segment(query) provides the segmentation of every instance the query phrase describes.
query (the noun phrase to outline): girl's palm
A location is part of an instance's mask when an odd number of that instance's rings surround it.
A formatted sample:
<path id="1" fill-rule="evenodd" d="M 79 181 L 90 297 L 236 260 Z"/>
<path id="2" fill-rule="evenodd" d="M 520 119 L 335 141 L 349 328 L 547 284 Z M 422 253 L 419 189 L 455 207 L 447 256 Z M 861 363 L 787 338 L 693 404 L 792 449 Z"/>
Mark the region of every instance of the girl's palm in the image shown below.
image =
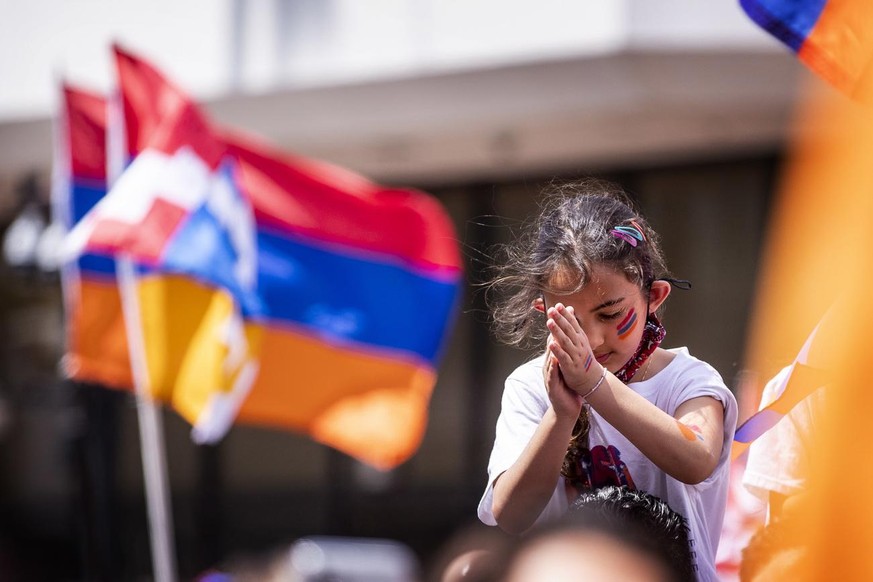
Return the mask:
<path id="1" fill-rule="evenodd" d="M 563 377 L 557 360 L 553 354 L 547 352 L 546 359 L 543 370 L 545 382 L 549 398 L 557 416 L 577 418 L 584 402 L 578 393 L 570 389 Z"/>
<path id="2" fill-rule="evenodd" d="M 576 319 L 572 307 L 565 307 L 559 303 L 554 307 L 549 309 L 547 325 L 551 333 L 550 340 L 548 344 L 551 357 L 555 358 L 559 367 L 561 377 L 568 388 L 577 393 L 584 393 L 596 382 L 600 372 L 599 367 L 592 367 L 593 355 L 587 336 Z"/>

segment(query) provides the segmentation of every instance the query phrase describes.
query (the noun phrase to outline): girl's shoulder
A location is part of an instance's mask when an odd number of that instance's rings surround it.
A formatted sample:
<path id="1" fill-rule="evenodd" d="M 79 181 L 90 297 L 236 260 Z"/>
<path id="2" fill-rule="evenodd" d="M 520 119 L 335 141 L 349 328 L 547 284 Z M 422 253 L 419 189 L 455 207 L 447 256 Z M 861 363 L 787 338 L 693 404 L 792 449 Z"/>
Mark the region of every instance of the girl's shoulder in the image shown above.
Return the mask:
<path id="1" fill-rule="evenodd" d="M 671 362 L 653 378 L 658 386 L 652 386 L 653 391 L 657 391 L 661 398 L 668 398 L 675 405 L 694 397 L 703 396 L 711 396 L 722 402 L 726 408 L 736 408 L 735 399 L 732 393 L 727 387 L 718 371 L 712 366 L 706 362 L 693 356 L 686 347 L 668 349 L 674 356 Z"/>
<path id="2" fill-rule="evenodd" d="M 545 363 L 545 354 L 544 352 L 529 359 L 514 369 L 507 378 L 507 382 L 513 381 L 528 384 L 544 383 L 542 370 Z"/>
<path id="3" fill-rule="evenodd" d="M 718 371 L 708 363 L 691 355 L 687 347 L 679 347 L 666 350 L 673 356 L 672 361 L 661 371 L 674 378 L 693 378 L 706 379 L 721 385 L 725 385 L 722 377 Z"/>
<path id="4" fill-rule="evenodd" d="M 548 395 L 543 377 L 543 368 L 545 361 L 545 353 L 527 361 L 518 366 L 506 379 L 503 392 L 502 407 L 504 411 L 508 408 L 518 410 L 525 410 L 534 416 L 541 416 L 549 406 Z"/>
<path id="5" fill-rule="evenodd" d="M 542 353 L 536 354 L 526 360 L 515 368 L 513 372 L 509 375 L 523 374 L 535 370 L 541 370 L 545 363 L 546 354 L 543 351 Z"/>

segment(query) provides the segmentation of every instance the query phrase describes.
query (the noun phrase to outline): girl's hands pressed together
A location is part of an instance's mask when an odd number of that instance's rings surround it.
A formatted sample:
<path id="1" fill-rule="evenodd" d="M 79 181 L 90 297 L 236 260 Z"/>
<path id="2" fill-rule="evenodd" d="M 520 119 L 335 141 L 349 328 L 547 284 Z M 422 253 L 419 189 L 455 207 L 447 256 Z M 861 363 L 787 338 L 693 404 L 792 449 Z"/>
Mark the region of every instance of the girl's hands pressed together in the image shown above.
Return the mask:
<path id="1" fill-rule="evenodd" d="M 567 388 L 578 394 L 585 394 L 594 386 L 603 371 L 600 365 L 594 366 L 595 359 L 588 338 L 575 316 L 573 307 L 567 307 L 558 302 L 554 307 L 550 307 L 547 312 L 547 326 L 551 334 L 548 343 L 549 359 L 554 358 L 558 364 L 560 375 Z"/>
<path id="2" fill-rule="evenodd" d="M 543 371 L 548 397 L 557 416 L 575 419 L 579 416 L 583 403 L 581 396 L 567 386 L 562 376 L 557 360 L 547 347 L 547 352 Z M 548 343 L 552 343 L 553 339 L 550 335 Z"/>

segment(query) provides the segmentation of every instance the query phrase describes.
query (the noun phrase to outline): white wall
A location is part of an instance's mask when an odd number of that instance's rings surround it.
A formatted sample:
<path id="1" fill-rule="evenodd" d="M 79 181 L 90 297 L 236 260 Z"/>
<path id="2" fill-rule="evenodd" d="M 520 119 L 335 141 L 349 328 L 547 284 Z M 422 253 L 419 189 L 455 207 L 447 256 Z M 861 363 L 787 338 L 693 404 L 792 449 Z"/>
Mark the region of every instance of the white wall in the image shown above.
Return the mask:
<path id="1" fill-rule="evenodd" d="M 155 63 L 197 98 L 208 99 L 231 93 L 261 93 L 286 87 L 308 87 L 491 66 L 559 57 L 604 55 L 627 48 L 774 47 L 775 43 L 753 26 L 734 0 L 705 3 L 695 0 L 611 0 L 607 2 L 571 2 L 561 0 L 278 0 L 0 0 L 0 120 L 48 116 L 53 109 L 58 76 L 105 92 L 111 85 L 110 43 L 116 40 Z"/>
<path id="2" fill-rule="evenodd" d="M 776 40 L 764 32 L 743 12 L 738 0 L 722 0 L 705 2 L 700 0 L 627 0 L 628 32 L 631 43 L 638 48 L 746 48 L 783 50 Z"/>
<path id="3" fill-rule="evenodd" d="M 112 42 L 117 41 L 154 59 L 170 75 L 201 97 L 217 94 L 227 86 L 229 50 L 228 39 L 229 1 L 222 0 L 0 0 L 0 119 L 47 116 L 54 109 L 58 81 L 61 77 L 102 92 L 109 88 L 112 70 L 109 49 Z"/>

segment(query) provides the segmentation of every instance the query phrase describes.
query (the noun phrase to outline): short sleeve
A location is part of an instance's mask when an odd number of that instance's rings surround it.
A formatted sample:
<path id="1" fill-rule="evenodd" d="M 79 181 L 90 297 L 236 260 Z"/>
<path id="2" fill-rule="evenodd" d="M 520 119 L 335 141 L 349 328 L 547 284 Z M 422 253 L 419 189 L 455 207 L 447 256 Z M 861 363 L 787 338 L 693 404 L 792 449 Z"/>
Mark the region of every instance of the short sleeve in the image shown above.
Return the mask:
<path id="1" fill-rule="evenodd" d="M 543 356 L 521 366 L 507 378 L 501 403 L 501 411 L 496 424 L 495 439 L 488 466 L 488 479 L 485 490 L 478 507 L 478 515 L 481 521 L 487 525 L 496 525 L 492 510 L 493 500 L 493 484 L 497 477 L 514 464 L 533 436 L 548 408 L 549 403 L 542 377 Z M 558 496 L 553 495 L 544 513 L 562 510 Z"/>
<path id="2" fill-rule="evenodd" d="M 694 365 L 688 367 L 676 380 L 678 388 L 668 410 L 674 414 L 681 404 L 695 398 L 704 397 L 712 397 L 723 405 L 723 443 L 718 465 L 720 467 L 729 463 L 733 440 L 737 422 L 738 408 L 735 396 L 726 386 L 719 373 L 707 363 L 694 359 Z M 721 473 L 717 468 L 707 479 L 697 485 L 698 489 L 705 488 L 715 481 L 721 478 Z"/>

